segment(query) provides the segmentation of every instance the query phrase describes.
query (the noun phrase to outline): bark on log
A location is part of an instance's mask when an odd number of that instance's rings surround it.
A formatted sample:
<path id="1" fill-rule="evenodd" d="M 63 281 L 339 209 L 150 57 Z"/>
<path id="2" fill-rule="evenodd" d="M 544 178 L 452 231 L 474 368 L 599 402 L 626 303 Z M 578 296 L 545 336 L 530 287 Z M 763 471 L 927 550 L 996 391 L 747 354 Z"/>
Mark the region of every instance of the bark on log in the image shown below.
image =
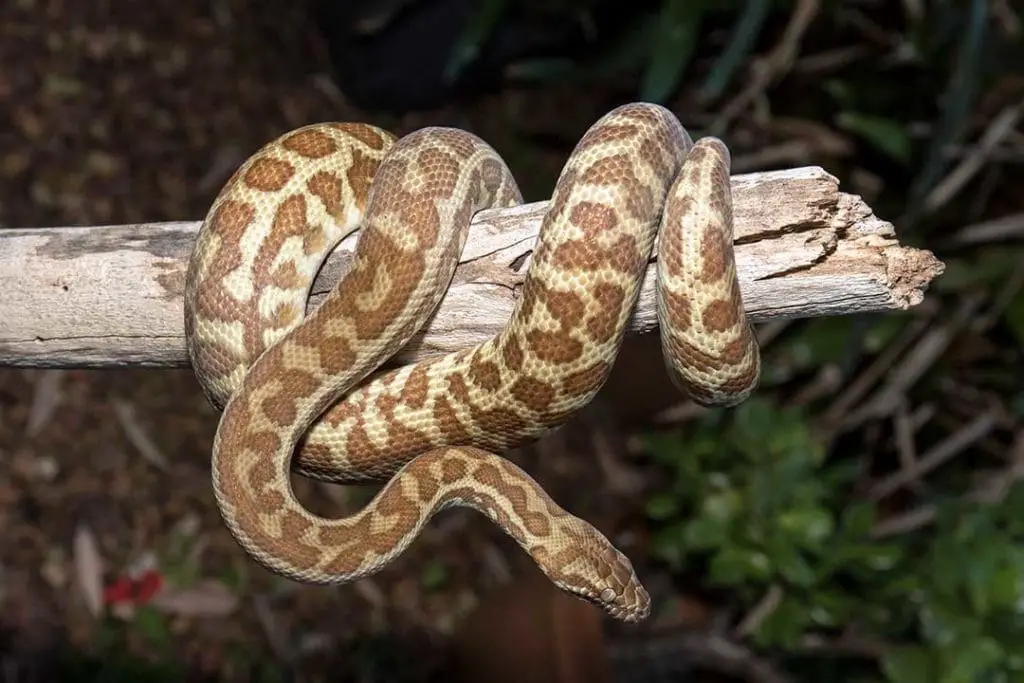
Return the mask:
<path id="1" fill-rule="evenodd" d="M 0 230 L 0 365 L 46 367 L 187 366 L 182 311 L 184 276 L 199 222 L 176 222 L 137 225 Z M 909 308 L 920 302 L 928 285 L 945 267 L 930 252 L 899 245 L 892 224 L 877 218 L 860 197 L 840 192 L 837 179 L 816 166 L 733 176 L 737 263 L 744 301 L 752 321 L 849 314 Z M 530 257 L 547 201 L 477 214 L 450 290 L 427 328 L 393 361 L 397 365 L 476 344 L 497 333 L 507 321 L 529 265 Z M 314 307 L 346 269 L 357 235 L 351 236 L 335 250 L 317 278 L 309 305 Z M 656 329 L 652 261 L 628 333 L 644 333 Z"/>

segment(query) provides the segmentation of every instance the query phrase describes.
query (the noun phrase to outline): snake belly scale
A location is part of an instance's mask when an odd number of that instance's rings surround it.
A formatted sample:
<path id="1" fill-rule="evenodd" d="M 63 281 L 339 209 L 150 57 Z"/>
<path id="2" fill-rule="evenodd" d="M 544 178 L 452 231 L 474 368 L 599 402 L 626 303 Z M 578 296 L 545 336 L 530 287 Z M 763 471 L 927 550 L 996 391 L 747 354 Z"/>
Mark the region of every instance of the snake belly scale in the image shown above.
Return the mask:
<path id="1" fill-rule="evenodd" d="M 759 351 L 742 305 L 734 262 L 728 149 L 714 137 L 693 142 L 673 114 L 657 104 L 623 104 L 598 120 L 577 144 L 558 180 L 510 323 L 494 338 L 471 348 L 385 372 L 376 371 L 427 322 L 450 282 L 473 214 L 482 208 L 518 205 L 522 198 L 509 170 L 494 150 L 471 133 L 447 128 L 424 128 L 401 138 L 364 124 L 315 124 L 285 134 L 250 157 L 221 190 L 201 228 L 186 278 L 185 321 L 189 354 L 205 394 L 224 411 L 213 443 L 212 474 L 216 501 L 225 523 L 246 552 L 268 569 L 300 581 L 325 584 L 349 582 L 377 571 L 406 549 L 434 513 L 451 506 L 471 507 L 490 517 L 526 551 L 555 585 L 630 623 L 645 618 L 651 603 L 630 562 L 600 531 L 558 506 L 528 474 L 496 453 L 543 435 L 590 401 L 608 378 L 657 239 L 657 309 L 666 367 L 677 386 L 703 405 L 735 405 L 759 382 Z M 350 517 L 326 520 L 305 510 L 291 491 L 290 471 L 332 482 L 387 482 L 367 507 Z M 352 266 L 317 309 L 303 317 L 312 279 L 335 244 L 359 227 Z"/>

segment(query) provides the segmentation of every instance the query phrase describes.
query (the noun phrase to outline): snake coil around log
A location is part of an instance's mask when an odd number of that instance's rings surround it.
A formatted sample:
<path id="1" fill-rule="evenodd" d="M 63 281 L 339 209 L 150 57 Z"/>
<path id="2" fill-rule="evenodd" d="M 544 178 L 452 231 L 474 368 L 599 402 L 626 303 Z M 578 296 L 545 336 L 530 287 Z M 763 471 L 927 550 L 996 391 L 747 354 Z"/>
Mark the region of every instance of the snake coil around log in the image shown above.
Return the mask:
<path id="1" fill-rule="evenodd" d="M 189 355 L 206 395 L 224 411 L 213 443 L 212 476 L 216 500 L 227 527 L 245 550 L 268 569 L 306 583 L 344 583 L 374 573 L 405 550 L 434 513 L 454 505 L 476 508 L 513 537 L 557 586 L 628 622 L 646 617 L 651 603 L 629 560 L 591 525 L 560 508 L 528 474 L 498 454 L 559 426 L 593 398 L 609 375 L 657 239 L 657 313 L 666 369 L 679 387 L 703 405 L 734 405 L 758 384 L 760 360 L 755 337 L 744 313 L 733 256 L 729 151 L 714 137 L 693 142 L 673 113 L 658 105 L 639 103 L 620 106 L 598 120 L 577 144 L 558 179 L 521 292 L 508 324 L 497 336 L 477 346 L 393 370 L 378 371 L 427 321 L 449 286 L 474 213 L 484 208 L 510 207 L 523 201 L 511 173 L 494 149 L 470 132 L 432 126 L 399 138 L 368 124 L 320 123 L 291 131 L 259 150 L 234 173 L 213 204 L 202 226 L 187 273 L 185 319 Z M 350 517 L 327 520 L 304 509 L 291 490 L 291 471 L 331 482 L 387 481 L 372 503 Z M 358 227 L 360 231 L 351 267 L 317 309 L 304 317 L 309 288 L 322 262 L 339 241 Z"/>

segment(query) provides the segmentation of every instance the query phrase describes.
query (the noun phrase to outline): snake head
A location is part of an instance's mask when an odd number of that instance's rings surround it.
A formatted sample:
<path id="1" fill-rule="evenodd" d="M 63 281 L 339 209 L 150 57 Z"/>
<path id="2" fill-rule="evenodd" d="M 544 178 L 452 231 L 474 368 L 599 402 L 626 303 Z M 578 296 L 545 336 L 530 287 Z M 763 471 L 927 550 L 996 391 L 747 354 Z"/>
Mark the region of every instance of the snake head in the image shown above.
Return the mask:
<path id="1" fill-rule="evenodd" d="M 558 542 L 534 548 L 531 553 L 537 564 L 552 582 L 561 589 L 602 609 L 616 619 L 629 623 L 636 623 L 645 619 L 650 611 L 650 597 L 640 582 L 629 559 L 614 547 L 608 539 L 588 523 L 573 517 L 562 521 L 569 522 L 563 534 L 556 535 Z"/>

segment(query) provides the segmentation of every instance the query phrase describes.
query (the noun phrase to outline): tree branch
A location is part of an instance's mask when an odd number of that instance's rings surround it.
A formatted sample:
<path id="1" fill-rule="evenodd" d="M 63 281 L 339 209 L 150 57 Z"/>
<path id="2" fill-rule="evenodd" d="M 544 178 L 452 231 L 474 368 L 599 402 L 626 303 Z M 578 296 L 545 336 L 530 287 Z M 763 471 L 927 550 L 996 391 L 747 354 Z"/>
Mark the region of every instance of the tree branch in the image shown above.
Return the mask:
<path id="1" fill-rule="evenodd" d="M 198 221 L 116 226 L 10 229 L 0 233 L 0 365 L 42 367 L 187 366 L 182 309 L 184 279 Z M 919 304 L 929 283 L 945 269 L 931 252 L 899 245 L 892 225 L 876 217 L 859 197 L 839 192 L 837 180 L 816 166 L 782 171 L 740 175 L 732 177 L 736 232 L 736 255 L 743 297 L 752 322 L 902 309 Z M 452 285 L 433 320 L 394 361 L 401 364 L 473 345 L 495 335 L 507 322 L 529 265 L 530 257 L 547 201 L 508 209 L 481 212 L 475 218 Z M 353 234 L 336 249 L 317 278 L 309 306 L 315 306 L 345 270 L 357 237 Z M 653 262 L 628 329 L 631 334 L 650 332 L 656 327 Z"/>

